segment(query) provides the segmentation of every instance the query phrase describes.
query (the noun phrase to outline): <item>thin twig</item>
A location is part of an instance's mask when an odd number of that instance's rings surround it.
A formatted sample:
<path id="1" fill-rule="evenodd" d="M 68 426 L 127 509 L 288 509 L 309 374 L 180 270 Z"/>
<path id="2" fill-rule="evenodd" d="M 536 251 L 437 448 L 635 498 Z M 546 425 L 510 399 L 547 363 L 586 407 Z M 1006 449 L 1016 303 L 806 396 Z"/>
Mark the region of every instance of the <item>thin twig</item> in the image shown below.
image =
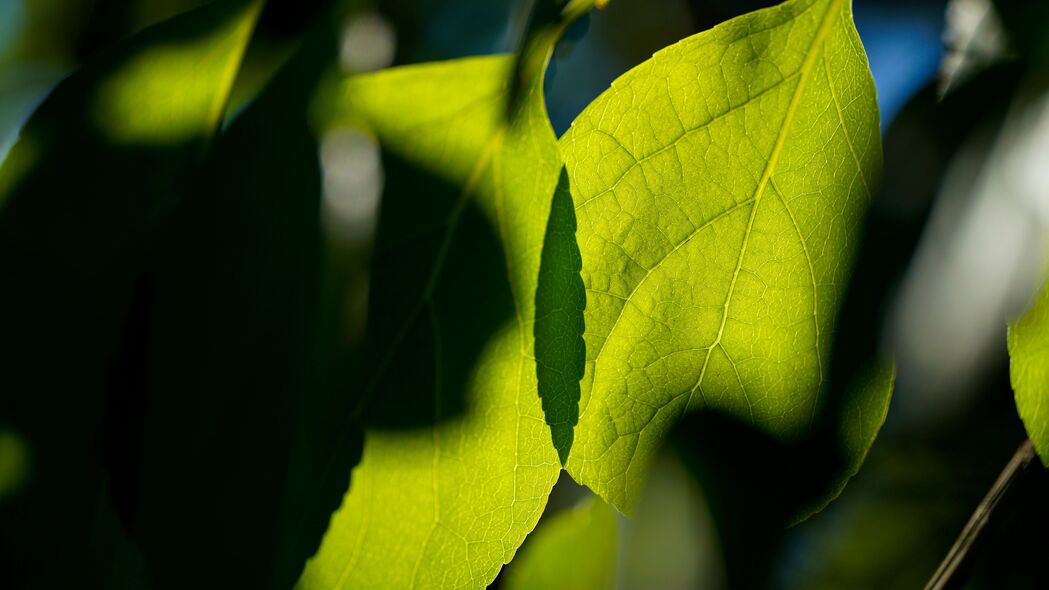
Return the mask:
<path id="1" fill-rule="evenodd" d="M 1026 440 L 1016 451 L 987 494 L 977 507 L 947 555 L 926 586 L 924 590 L 944 590 L 950 583 L 955 582 L 954 578 L 968 558 L 971 549 L 988 522 L 993 511 L 1003 498 L 1019 475 L 1030 463 L 1034 457 L 1034 449 L 1031 440 Z"/>

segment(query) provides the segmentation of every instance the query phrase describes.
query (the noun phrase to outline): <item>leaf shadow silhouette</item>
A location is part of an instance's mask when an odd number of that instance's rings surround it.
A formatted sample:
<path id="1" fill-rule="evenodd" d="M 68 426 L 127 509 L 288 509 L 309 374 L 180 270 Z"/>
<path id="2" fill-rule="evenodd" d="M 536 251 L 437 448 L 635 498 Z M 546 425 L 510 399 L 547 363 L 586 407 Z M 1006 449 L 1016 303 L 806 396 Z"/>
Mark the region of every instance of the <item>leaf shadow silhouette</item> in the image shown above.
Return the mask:
<path id="1" fill-rule="evenodd" d="M 362 389 L 365 403 L 360 410 L 365 427 L 380 430 L 408 430 L 427 427 L 469 412 L 469 381 L 487 344 L 514 316 L 514 306 L 503 247 L 491 222 L 461 187 L 389 150 L 382 151 L 386 181 L 380 208 L 372 271 Z"/>
<path id="2" fill-rule="evenodd" d="M 546 422 L 550 428 L 552 439 L 562 465 L 566 463 L 574 438 L 574 428 L 579 421 L 580 383 L 585 371 L 586 350 L 584 341 L 586 296 L 585 286 L 581 277 L 582 261 L 576 238 L 576 225 L 575 210 L 571 195 L 567 170 L 563 167 L 554 193 L 544 241 L 535 300 L 536 318 L 534 329 L 538 392 L 542 402 Z"/>

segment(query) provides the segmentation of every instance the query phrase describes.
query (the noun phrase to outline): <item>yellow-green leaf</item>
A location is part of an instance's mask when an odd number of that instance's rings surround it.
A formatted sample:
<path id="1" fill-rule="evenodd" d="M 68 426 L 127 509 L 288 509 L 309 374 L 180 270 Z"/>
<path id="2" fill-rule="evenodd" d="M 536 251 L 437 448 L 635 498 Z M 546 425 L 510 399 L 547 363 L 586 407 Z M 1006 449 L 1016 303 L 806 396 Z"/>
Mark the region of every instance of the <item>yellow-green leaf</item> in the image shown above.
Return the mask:
<path id="1" fill-rule="evenodd" d="M 1043 463 L 1049 467 L 1049 282 L 1042 289 L 1028 311 L 1020 318 L 1009 326 L 1008 345 L 1010 357 L 1010 373 L 1018 410 L 1032 442 Z"/>
<path id="2" fill-rule="evenodd" d="M 616 81 L 579 116 L 560 143 L 575 201 L 587 303 L 585 317 L 587 358 L 578 423 L 567 467 L 574 478 L 626 512 L 632 508 L 653 455 L 671 424 L 685 412 L 707 408 L 730 413 L 777 437 L 796 440 L 810 427 L 825 392 L 837 311 L 843 295 L 862 220 L 881 158 L 875 91 L 847 0 L 792 0 L 772 8 L 744 15 L 666 48 Z M 849 466 L 854 472 L 882 421 L 893 374 L 885 369 L 867 385 L 881 410 L 860 415 L 844 429 Z"/>
<path id="3" fill-rule="evenodd" d="M 509 590 L 611 590 L 614 586 L 616 570 L 617 544 L 616 518 L 613 510 L 598 498 L 589 495 L 574 507 L 543 520 L 509 570 L 505 587 Z"/>
<path id="4" fill-rule="evenodd" d="M 537 523 L 561 467 L 537 395 L 533 344 L 534 300 L 546 223 L 561 164 L 538 82 L 527 91 L 520 116 L 507 125 L 504 116 L 512 58 L 487 57 L 400 68 L 353 77 L 342 88 L 340 117 L 370 129 L 383 145 L 386 180 L 375 245 L 367 343 L 369 352 L 362 415 L 367 427 L 362 463 L 353 471 L 351 488 L 299 584 L 303 589 L 372 588 L 480 588 L 491 582 Z"/>

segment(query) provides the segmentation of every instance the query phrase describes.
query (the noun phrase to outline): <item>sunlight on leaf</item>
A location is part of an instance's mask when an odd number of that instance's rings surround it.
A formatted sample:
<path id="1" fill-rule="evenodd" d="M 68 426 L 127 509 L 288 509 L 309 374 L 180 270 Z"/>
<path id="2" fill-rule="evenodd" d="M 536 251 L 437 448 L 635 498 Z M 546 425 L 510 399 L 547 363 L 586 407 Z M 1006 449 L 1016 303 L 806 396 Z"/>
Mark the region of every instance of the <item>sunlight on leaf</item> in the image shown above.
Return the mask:
<path id="1" fill-rule="evenodd" d="M 561 165 L 538 83 L 529 90 L 522 116 L 509 126 L 503 118 L 511 58 L 491 56 L 400 68 L 350 78 L 341 89 L 335 121 L 353 121 L 376 135 L 384 150 L 385 185 L 376 239 L 367 342 L 373 357 L 365 360 L 363 419 L 368 428 L 362 462 L 353 472 L 351 489 L 299 584 L 304 589 L 482 587 L 491 582 L 538 521 L 560 469 L 537 395 L 532 331 L 535 293 L 547 216 Z"/>
<path id="2" fill-rule="evenodd" d="M 1011 362 L 1010 373 L 1018 410 L 1029 435 L 1043 463 L 1049 467 L 1049 282 L 1042 289 L 1028 311 L 1018 320 L 1010 325 L 1008 336 L 1008 345 Z"/>
<path id="3" fill-rule="evenodd" d="M 117 142 L 151 144 L 168 144 L 187 140 L 200 133 L 200 121 L 208 121 L 212 128 L 218 125 L 254 22 L 231 10 L 225 23 L 207 32 L 207 36 L 183 43 L 175 42 L 142 49 L 100 83 L 94 99 L 94 115 L 98 130 Z M 215 93 L 214 80 L 222 80 L 228 85 L 224 92 Z M 263 2 L 252 1 L 252 10 L 257 14 Z"/>
<path id="4" fill-rule="evenodd" d="M 796 0 L 740 17 L 667 48 L 622 77 L 579 116 L 561 142 L 575 200 L 587 293 L 586 332 L 587 361 L 576 439 L 566 468 L 574 477 L 626 512 L 632 509 L 654 453 L 671 424 L 686 411 L 708 408 L 730 413 L 775 436 L 794 439 L 803 435 L 821 407 L 821 395 L 826 391 L 835 316 L 846 285 L 861 222 L 881 160 L 875 92 L 863 50 L 852 22 L 851 3 L 844 0 Z M 860 444 L 847 446 L 853 472 L 881 423 L 891 387 L 891 371 L 883 371 L 869 388 L 883 410 L 842 418 L 846 432 L 860 432 Z"/>

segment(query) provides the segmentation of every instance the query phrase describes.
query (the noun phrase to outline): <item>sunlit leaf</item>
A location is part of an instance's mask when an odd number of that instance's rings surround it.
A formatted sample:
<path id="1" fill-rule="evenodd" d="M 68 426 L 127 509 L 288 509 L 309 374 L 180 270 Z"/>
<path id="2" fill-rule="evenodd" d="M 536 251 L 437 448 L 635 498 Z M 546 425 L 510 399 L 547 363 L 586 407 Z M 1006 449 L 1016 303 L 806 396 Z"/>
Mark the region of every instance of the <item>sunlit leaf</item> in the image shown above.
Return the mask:
<path id="1" fill-rule="evenodd" d="M 534 300 L 547 218 L 561 166 L 538 82 L 530 89 L 519 117 L 507 125 L 504 115 L 512 58 L 488 57 L 408 67 L 350 78 L 342 89 L 344 116 L 375 132 L 384 148 L 385 185 L 375 246 L 367 341 L 372 357 L 365 360 L 363 419 L 368 426 L 362 463 L 352 474 L 352 485 L 321 546 L 299 582 L 303 589 L 481 587 L 491 582 L 537 522 L 561 467 L 537 397 L 533 342 Z"/>
<path id="2" fill-rule="evenodd" d="M 862 219 L 881 160 L 874 87 L 847 0 L 794 0 L 770 9 L 747 14 L 667 48 L 622 77 L 579 116 L 561 143 L 575 202 L 588 303 L 585 316 L 587 360 L 578 425 L 567 467 L 572 476 L 627 512 L 635 502 L 651 458 L 672 423 L 684 413 L 705 408 L 727 412 L 772 435 L 790 440 L 802 437 L 817 415 L 825 392 L 837 311 L 846 285 Z M 845 450 L 854 471 L 882 422 L 891 384 L 891 370 L 880 370 L 868 380 L 872 408 L 841 417 Z"/>
<path id="3" fill-rule="evenodd" d="M 616 518 L 613 510 L 598 498 L 590 496 L 572 508 L 545 519 L 529 539 L 528 543 L 515 560 L 505 583 L 507 590 L 611 590 L 614 586 L 616 568 L 617 546 Z"/>
<path id="4" fill-rule="evenodd" d="M 1018 410 L 1029 435 L 1043 463 L 1049 466 L 1049 282 L 1042 289 L 1028 311 L 1019 319 L 1009 326 L 1008 345 L 1010 357 L 1010 373 Z"/>

